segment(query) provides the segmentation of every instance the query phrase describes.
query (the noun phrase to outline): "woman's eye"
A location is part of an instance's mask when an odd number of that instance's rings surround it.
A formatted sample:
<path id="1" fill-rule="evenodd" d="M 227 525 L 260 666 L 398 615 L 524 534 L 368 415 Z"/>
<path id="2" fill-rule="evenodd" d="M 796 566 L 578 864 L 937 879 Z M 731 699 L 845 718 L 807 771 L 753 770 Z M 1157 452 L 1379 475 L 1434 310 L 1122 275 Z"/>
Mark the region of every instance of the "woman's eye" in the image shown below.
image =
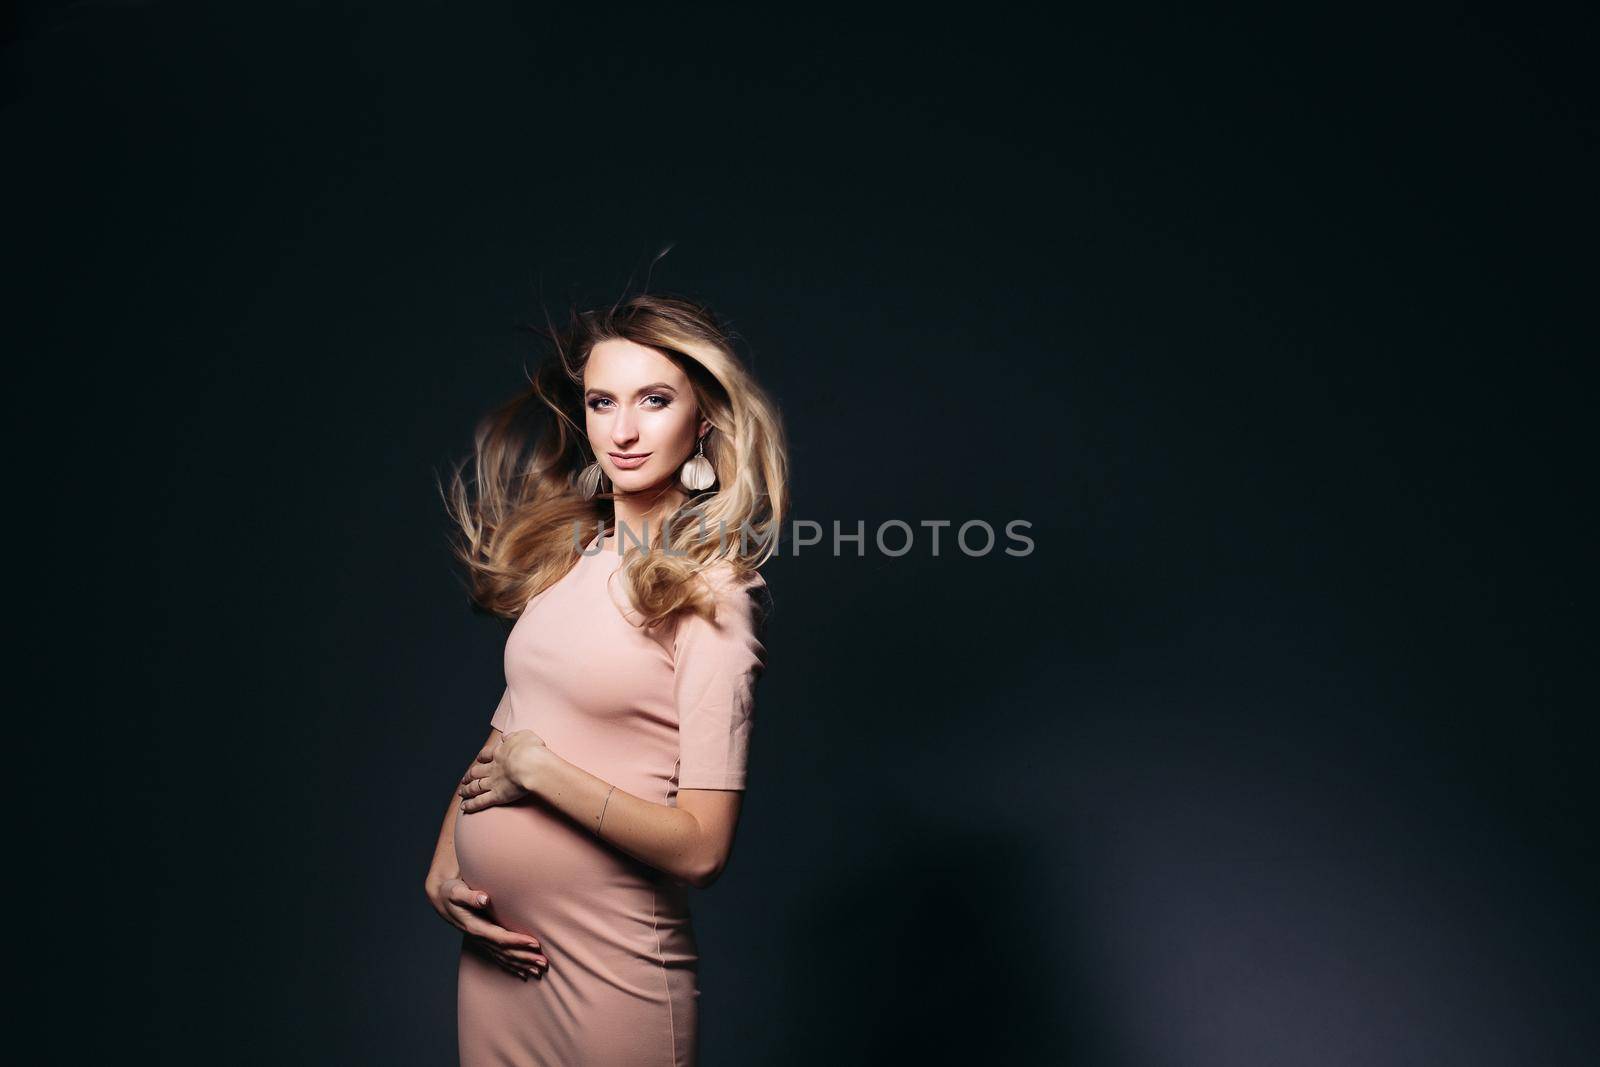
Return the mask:
<path id="1" fill-rule="evenodd" d="M 664 408 L 670 404 L 670 399 L 658 394 L 651 394 L 644 398 L 647 401 L 659 401 L 659 403 L 649 405 L 656 409 Z M 599 410 L 600 405 L 610 403 L 609 398 L 597 397 L 589 399 L 588 406 L 594 410 Z"/>

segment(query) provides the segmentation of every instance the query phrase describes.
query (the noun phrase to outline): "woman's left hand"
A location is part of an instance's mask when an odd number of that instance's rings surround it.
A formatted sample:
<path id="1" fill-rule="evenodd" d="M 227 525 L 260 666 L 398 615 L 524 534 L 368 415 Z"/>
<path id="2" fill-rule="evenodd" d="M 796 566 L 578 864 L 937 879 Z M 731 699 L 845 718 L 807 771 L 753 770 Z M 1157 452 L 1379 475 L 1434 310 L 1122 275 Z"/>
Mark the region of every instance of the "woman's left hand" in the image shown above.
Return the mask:
<path id="1" fill-rule="evenodd" d="M 496 805 L 513 803 L 533 793 L 533 770 L 547 751 L 544 741 L 534 731 L 522 730 L 504 734 L 498 742 L 486 744 L 463 778 L 458 793 L 463 797 L 462 812 L 469 813 Z"/>

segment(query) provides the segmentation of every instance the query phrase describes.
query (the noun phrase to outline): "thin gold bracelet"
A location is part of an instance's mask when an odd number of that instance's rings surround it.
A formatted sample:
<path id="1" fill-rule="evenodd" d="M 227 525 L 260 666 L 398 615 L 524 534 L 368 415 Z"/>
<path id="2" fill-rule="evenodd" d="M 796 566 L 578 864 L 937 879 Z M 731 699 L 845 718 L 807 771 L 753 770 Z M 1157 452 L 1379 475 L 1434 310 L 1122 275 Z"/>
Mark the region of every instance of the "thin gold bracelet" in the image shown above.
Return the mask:
<path id="1" fill-rule="evenodd" d="M 604 816 L 609 804 L 610 797 L 615 788 L 614 784 L 608 792 L 607 797 L 600 816 L 596 831 L 597 837 L 603 825 Z"/>

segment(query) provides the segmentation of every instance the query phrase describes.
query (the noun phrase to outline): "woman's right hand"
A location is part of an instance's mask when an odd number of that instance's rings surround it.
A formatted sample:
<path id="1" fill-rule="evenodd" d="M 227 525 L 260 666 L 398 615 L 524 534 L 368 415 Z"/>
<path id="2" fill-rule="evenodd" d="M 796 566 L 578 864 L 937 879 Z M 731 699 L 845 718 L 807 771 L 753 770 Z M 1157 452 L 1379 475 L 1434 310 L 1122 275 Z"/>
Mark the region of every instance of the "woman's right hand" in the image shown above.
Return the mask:
<path id="1" fill-rule="evenodd" d="M 487 893 L 470 888 L 460 877 L 428 881 L 426 888 L 429 901 L 444 920 L 463 932 L 475 947 L 520 978 L 542 975 L 549 965 L 548 958 L 543 955 L 537 938 L 503 928 L 484 917 L 490 907 Z"/>

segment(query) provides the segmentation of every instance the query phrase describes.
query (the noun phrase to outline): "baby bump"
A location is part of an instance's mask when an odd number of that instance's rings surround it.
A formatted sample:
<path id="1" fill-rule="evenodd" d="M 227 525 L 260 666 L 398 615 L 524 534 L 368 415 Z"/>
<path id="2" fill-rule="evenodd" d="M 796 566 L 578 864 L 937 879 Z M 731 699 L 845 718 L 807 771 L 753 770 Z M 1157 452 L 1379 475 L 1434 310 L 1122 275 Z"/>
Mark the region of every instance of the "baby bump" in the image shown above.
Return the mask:
<path id="1" fill-rule="evenodd" d="M 455 844 L 461 875 L 468 885 L 490 894 L 490 920 L 511 930 L 536 936 L 552 964 L 541 985 L 547 995 L 574 996 L 594 1004 L 606 996 L 627 1004 L 652 1003 L 663 997 L 662 968 L 690 983 L 697 956 L 686 890 L 658 871 L 616 849 L 534 797 L 516 804 L 491 807 L 457 817 Z"/>
<path id="2" fill-rule="evenodd" d="M 660 873 L 622 853 L 540 801 L 531 798 L 515 804 L 495 806 L 457 816 L 455 846 L 462 879 L 470 886 L 490 894 L 493 916 L 501 925 L 540 936 L 554 936 L 558 929 L 636 942 L 641 924 L 647 928 L 663 917 L 661 896 L 674 903 L 682 894 L 655 892 L 664 883 Z"/>

